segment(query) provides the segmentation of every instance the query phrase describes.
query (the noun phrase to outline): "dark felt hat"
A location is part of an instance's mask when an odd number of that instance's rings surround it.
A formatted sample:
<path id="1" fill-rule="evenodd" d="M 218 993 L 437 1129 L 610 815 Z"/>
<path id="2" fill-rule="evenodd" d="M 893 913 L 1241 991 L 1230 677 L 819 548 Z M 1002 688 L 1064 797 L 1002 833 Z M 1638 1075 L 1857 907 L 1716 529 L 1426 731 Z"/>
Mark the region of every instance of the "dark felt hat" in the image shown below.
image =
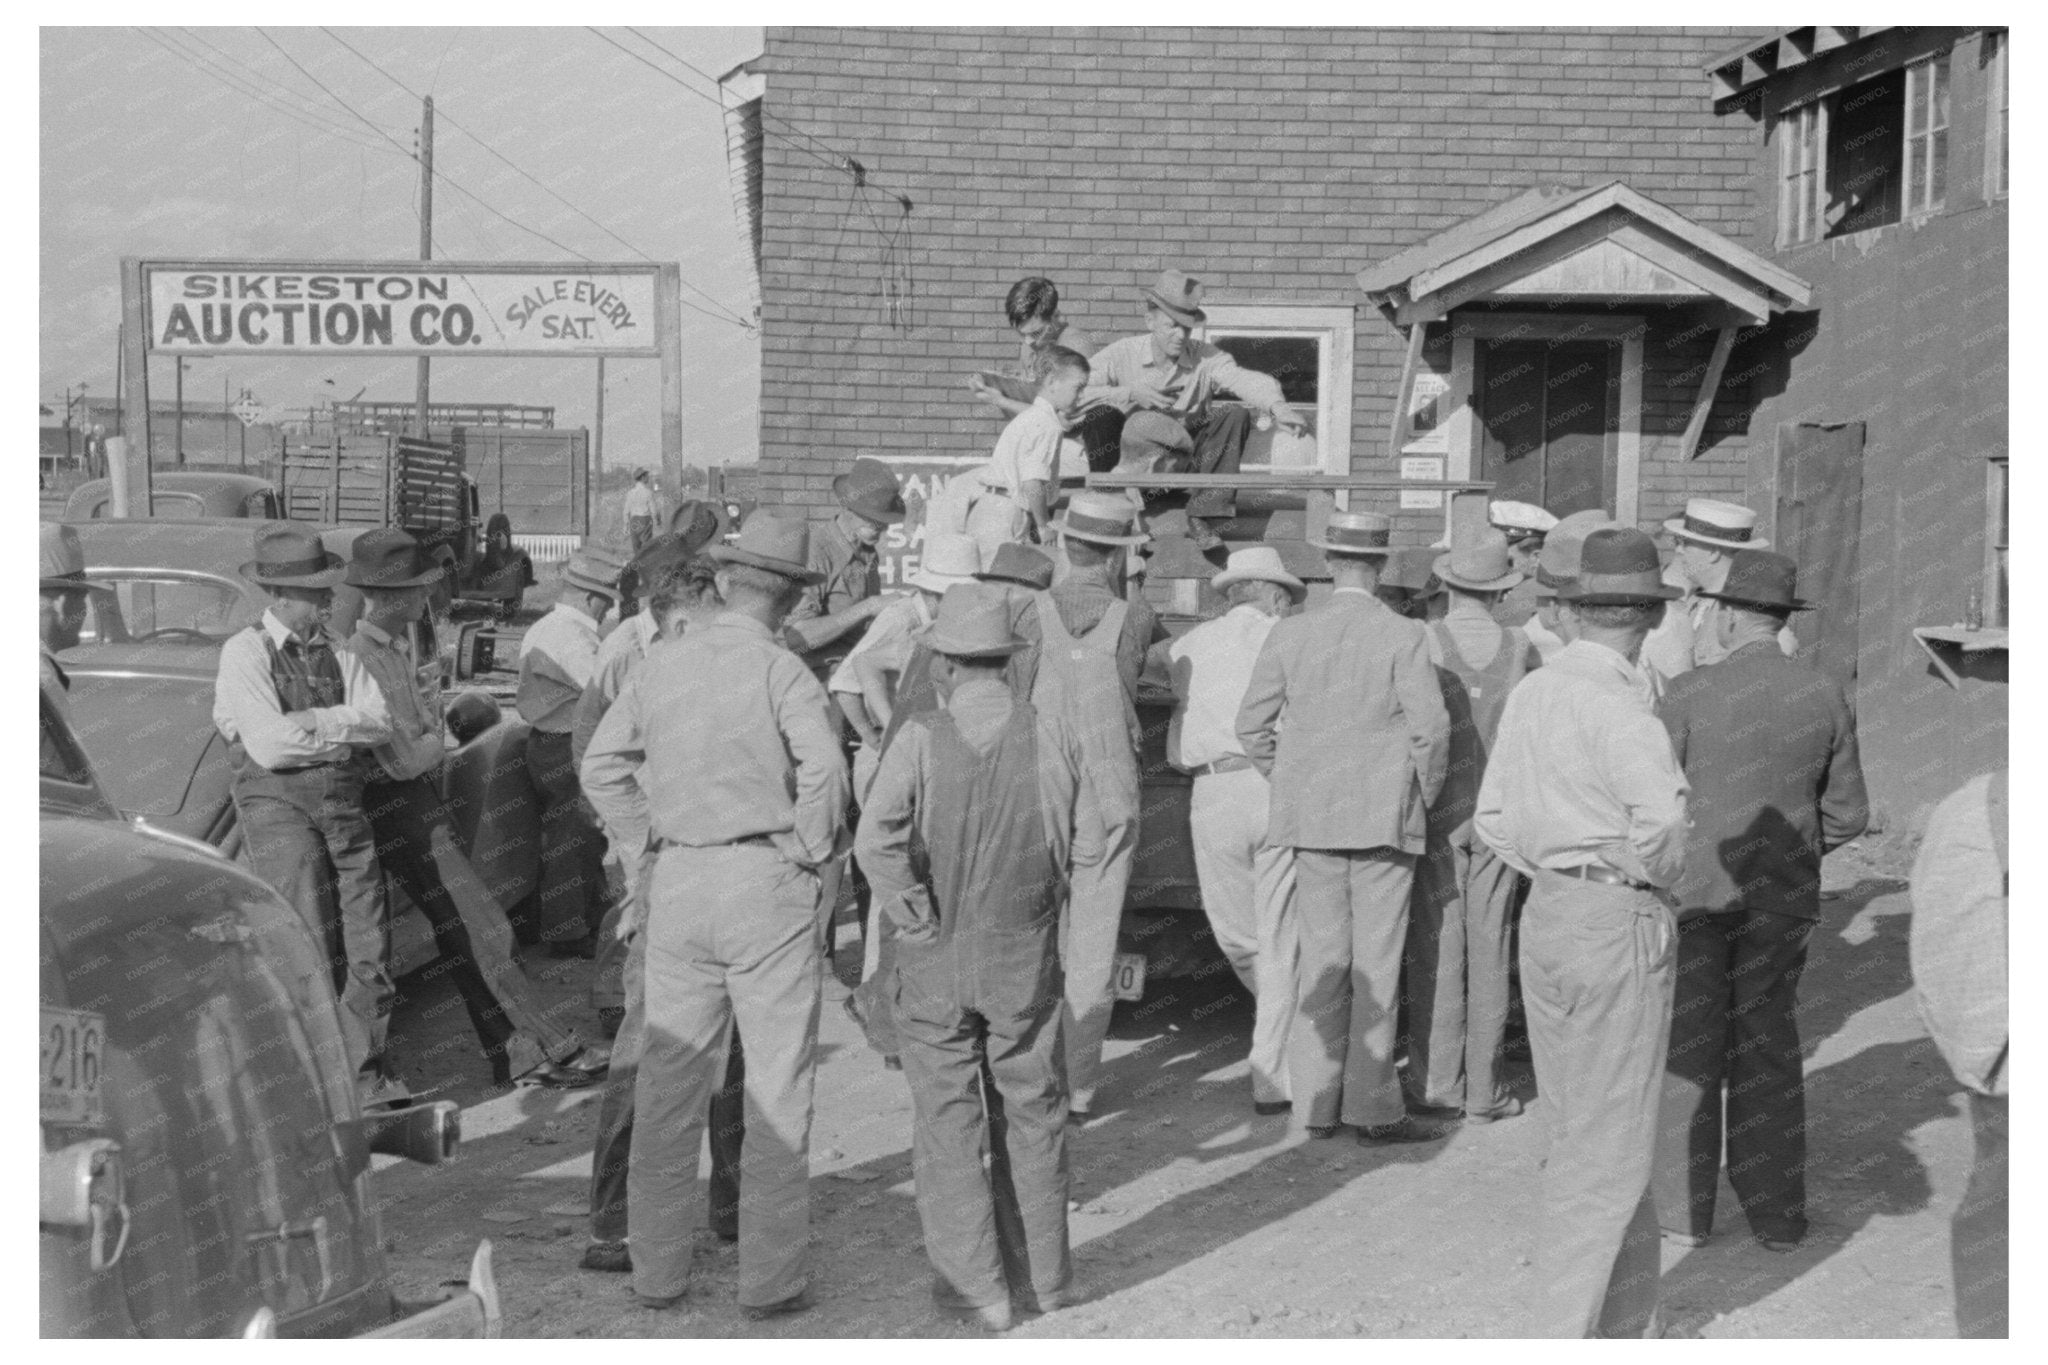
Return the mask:
<path id="1" fill-rule="evenodd" d="M 422 586 L 443 577 L 444 568 L 430 561 L 423 567 L 419 544 L 413 536 L 396 527 L 384 527 L 364 532 L 353 540 L 344 582 L 357 588 L 392 589 Z"/>
<path id="2" fill-rule="evenodd" d="M 1581 549 L 1579 571 L 1575 579 L 1559 587 L 1559 597 L 1576 605 L 1632 605 L 1676 599 L 1682 593 L 1662 581 L 1662 565 L 1652 537 L 1637 528 L 1624 526 L 1596 529 L 1588 534 Z"/>
<path id="3" fill-rule="evenodd" d="M 1036 548 L 1017 542 L 1005 542 L 999 546 L 993 559 L 987 568 L 975 576 L 981 580 L 1014 582 L 1039 591 L 1049 588 L 1053 579 L 1054 567 L 1050 558 Z"/>
<path id="4" fill-rule="evenodd" d="M 722 504 L 706 500 L 689 499 L 681 502 L 670 516 L 668 533 L 678 538 L 688 546 L 687 553 L 694 554 L 706 546 L 723 540 L 730 529 L 730 518 Z"/>
<path id="5" fill-rule="evenodd" d="M 241 575 L 261 585 L 317 588 L 330 588 L 340 583 L 346 572 L 344 561 L 324 547 L 318 535 L 306 527 L 288 522 L 269 522 L 258 526 L 253 533 L 253 545 L 256 558 L 239 566 Z"/>
<path id="6" fill-rule="evenodd" d="M 833 482 L 833 492 L 843 507 L 868 520 L 886 524 L 901 521 L 906 513 L 899 482 L 893 470 L 878 459 L 863 457 L 856 460 L 848 472 L 836 477 Z"/>
<path id="7" fill-rule="evenodd" d="M 823 580 L 823 574 L 808 567 L 809 527 L 799 515 L 773 506 L 761 506 L 748 515 L 735 543 L 712 547 L 708 552 L 711 558 L 721 563 L 745 565 L 766 570 L 803 584 L 813 584 Z"/>
<path id="8" fill-rule="evenodd" d="M 1790 612 L 1810 609 L 1811 604 L 1796 597 L 1797 564 L 1791 558 L 1773 551 L 1746 549 L 1733 553 L 1722 587 L 1716 592 L 1703 592 L 1699 595 L 1738 606 L 1771 612 Z"/>

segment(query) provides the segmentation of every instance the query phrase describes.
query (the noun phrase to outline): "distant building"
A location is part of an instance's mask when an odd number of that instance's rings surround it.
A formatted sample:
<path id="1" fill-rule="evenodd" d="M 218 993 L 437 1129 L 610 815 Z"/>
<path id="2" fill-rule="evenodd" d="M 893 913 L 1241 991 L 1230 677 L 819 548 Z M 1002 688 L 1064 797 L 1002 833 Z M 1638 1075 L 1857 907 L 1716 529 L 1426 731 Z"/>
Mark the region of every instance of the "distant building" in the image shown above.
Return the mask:
<path id="1" fill-rule="evenodd" d="M 1066 316 L 1100 342 L 1143 330 L 1139 287 L 1170 265 L 1207 282 L 1210 339 L 1282 377 L 1314 443 L 1260 443 L 1246 458 L 1384 478 L 1476 478 L 1561 513 L 1592 505 L 1652 528 L 1694 496 L 1730 497 L 1755 507 L 1822 607 L 1798 621 L 1816 660 L 1853 686 L 1876 798 L 1902 818 L 2005 756 L 2006 142 L 2003 30 L 1804 27 L 1786 30 L 767 30 L 764 54 L 724 79 L 735 197 L 762 304 L 761 496 L 826 509 L 832 478 L 858 453 L 894 460 L 916 489 L 991 448 L 999 423 L 964 393 L 965 373 L 1015 360 L 1001 300 L 1013 279 L 1043 273 L 1058 282 Z M 1424 545 L 1446 529 L 1441 499 L 1416 490 L 1353 496 L 1396 517 L 1400 541 Z M 1977 599 L 1989 629 L 1954 632 Z"/>

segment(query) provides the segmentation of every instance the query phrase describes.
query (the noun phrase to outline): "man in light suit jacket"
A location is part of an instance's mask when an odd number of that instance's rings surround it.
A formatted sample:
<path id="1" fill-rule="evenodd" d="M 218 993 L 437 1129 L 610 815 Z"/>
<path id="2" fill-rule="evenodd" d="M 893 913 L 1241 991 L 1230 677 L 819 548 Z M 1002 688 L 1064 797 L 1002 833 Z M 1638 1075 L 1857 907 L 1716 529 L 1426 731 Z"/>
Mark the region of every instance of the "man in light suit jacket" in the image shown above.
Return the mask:
<path id="1" fill-rule="evenodd" d="M 1331 1138 L 1343 1123 L 1355 1125 L 1365 1145 L 1433 1140 L 1443 1134 L 1408 1117 L 1394 1061 L 1396 1006 L 1413 873 L 1425 843 L 1426 812 L 1446 779 L 1449 721 L 1420 624 L 1397 616 L 1374 595 L 1380 567 L 1390 552 L 1390 521 L 1371 513 L 1333 513 L 1324 539 L 1310 539 L 1328 558 L 1336 591 L 1320 609 L 1276 623 L 1261 652 L 1236 722 L 1246 756 L 1272 782 L 1268 842 L 1295 849 L 1300 950 L 1298 1015 L 1288 1046 L 1294 1113 L 1314 1137 Z"/>

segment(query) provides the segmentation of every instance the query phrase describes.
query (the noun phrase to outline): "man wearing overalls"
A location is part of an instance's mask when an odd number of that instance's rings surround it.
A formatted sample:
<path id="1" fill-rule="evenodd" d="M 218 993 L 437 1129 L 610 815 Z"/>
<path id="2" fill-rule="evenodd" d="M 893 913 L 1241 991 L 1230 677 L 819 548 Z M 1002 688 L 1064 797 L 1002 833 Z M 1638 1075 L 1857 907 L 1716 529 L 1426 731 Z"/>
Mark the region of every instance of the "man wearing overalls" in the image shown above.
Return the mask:
<path id="1" fill-rule="evenodd" d="M 1004 683 L 1004 665 L 1025 643 L 1011 632 L 1002 592 L 985 584 L 950 588 L 926 639 L 943 708 L 908 719 L 882 761 L 862 819 L 856 851 L 897 938 L 894 1004 L 903 1065 L 915 1108 L 914 1165 L 920 1216 L 939 1307 L 1000 1331 L 1012 1325 L 1013 1296 L 1037 1312 L 1057 1306 L 1068 1285 L 1066 1106 L 1061 1071 L 1058 915 L 1084 754 L 1072 729 L 1057 713 L 1037 711 Z"/>
<path id="2" fill-rule="evenodd" d="M 396 1087 L 385 1077 L 383 1053 L 395 991 L 388 970 L 390 939 L 388 903 L 362 794 L 373 763 L 368 751 L 393 737 L 386 702 L 370 673 L 355 656 L 338 652 L 324 625 L 332 589 L 346 571 L 340 557 L 324 549 L 316 533 L 289 523 L 265 523 L 254 532 L 255 559 L 241 566 L 240 574 L 266 588 L 273 600 L 258 624 L 238 632 L 222 646 L 212 717 L 238 768 L 231 792 L 253 870 L 294 906 L 333 966 L 344 1044 L 366 1100 L 386 1098 Z"/>

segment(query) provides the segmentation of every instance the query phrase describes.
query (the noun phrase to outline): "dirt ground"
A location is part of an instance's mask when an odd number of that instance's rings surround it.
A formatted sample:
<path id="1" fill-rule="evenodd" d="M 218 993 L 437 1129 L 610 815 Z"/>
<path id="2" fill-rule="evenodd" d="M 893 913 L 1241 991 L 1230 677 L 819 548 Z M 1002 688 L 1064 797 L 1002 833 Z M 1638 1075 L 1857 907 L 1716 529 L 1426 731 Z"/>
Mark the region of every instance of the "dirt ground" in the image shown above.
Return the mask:
<path id="1" fill-rule="evenodd" d="M 1514 1121 L 1462 1129 L 1442 1143 L 1368 1152 L 1349 1138 L 1311 1142 L 1251 1112 L 1245 1062 L 1251 1009 L 1239 990 L 1156 982 L 1143 1002 L 1119 1006 L 1098 1115 L 1075 1136 L 1072 1235 L 1082 1302 L 1016 1327 L 1014 1337 L 1479 1337 L 1517 1334 L 1529 1296 L 1543 1108 L 1523 1059 L 1516 1079 L 1531 1112 Z M 932 1314 L 909 1167 L 910 1103 L 901 1074 L 885 1071 L 835 1003 L 844 989 L 827 983 L 812 1142 L 815 1309 L 780 1323 L 747 1324 L 734 1307 L 735 1249 L 705 1240 L 684 1309 L 657 1313 L 633 1307 L 625 1277 L 578 1270 L 598 1092 L 494 1091 L 448 986 L 412 978 L 395 1029 L 415 1085 L 438 1083 L 465 1105 L 465 1147 L 455 1163 L 435 1169 L 385 1162 L 375 1177 L 399 1289 L 414 1294 L 459 1271 L 479 1238 L 493 1240 L 509 1336 L 947 1336 L 971 1333 Z M 1809 1072 L 1811 1238 L 1791 1255 L 1754 1244 L 1725 1183 L 1716 1237 L 1702 1249 L 1665 1248 L 1664 1314 L 1670 1336 L 1949 1336 L 1948 1220 L 1967 1178 L 1971 1142 L 1956 1090 L 1918 1019 L 1909 993 L 1903 851 L 1852 846 L 1829 859 L 1824 917 L 1814 936 L 1800 1005 Z M 530 958 L 546 994 L 589 1032 L 588 963 Z"/>

